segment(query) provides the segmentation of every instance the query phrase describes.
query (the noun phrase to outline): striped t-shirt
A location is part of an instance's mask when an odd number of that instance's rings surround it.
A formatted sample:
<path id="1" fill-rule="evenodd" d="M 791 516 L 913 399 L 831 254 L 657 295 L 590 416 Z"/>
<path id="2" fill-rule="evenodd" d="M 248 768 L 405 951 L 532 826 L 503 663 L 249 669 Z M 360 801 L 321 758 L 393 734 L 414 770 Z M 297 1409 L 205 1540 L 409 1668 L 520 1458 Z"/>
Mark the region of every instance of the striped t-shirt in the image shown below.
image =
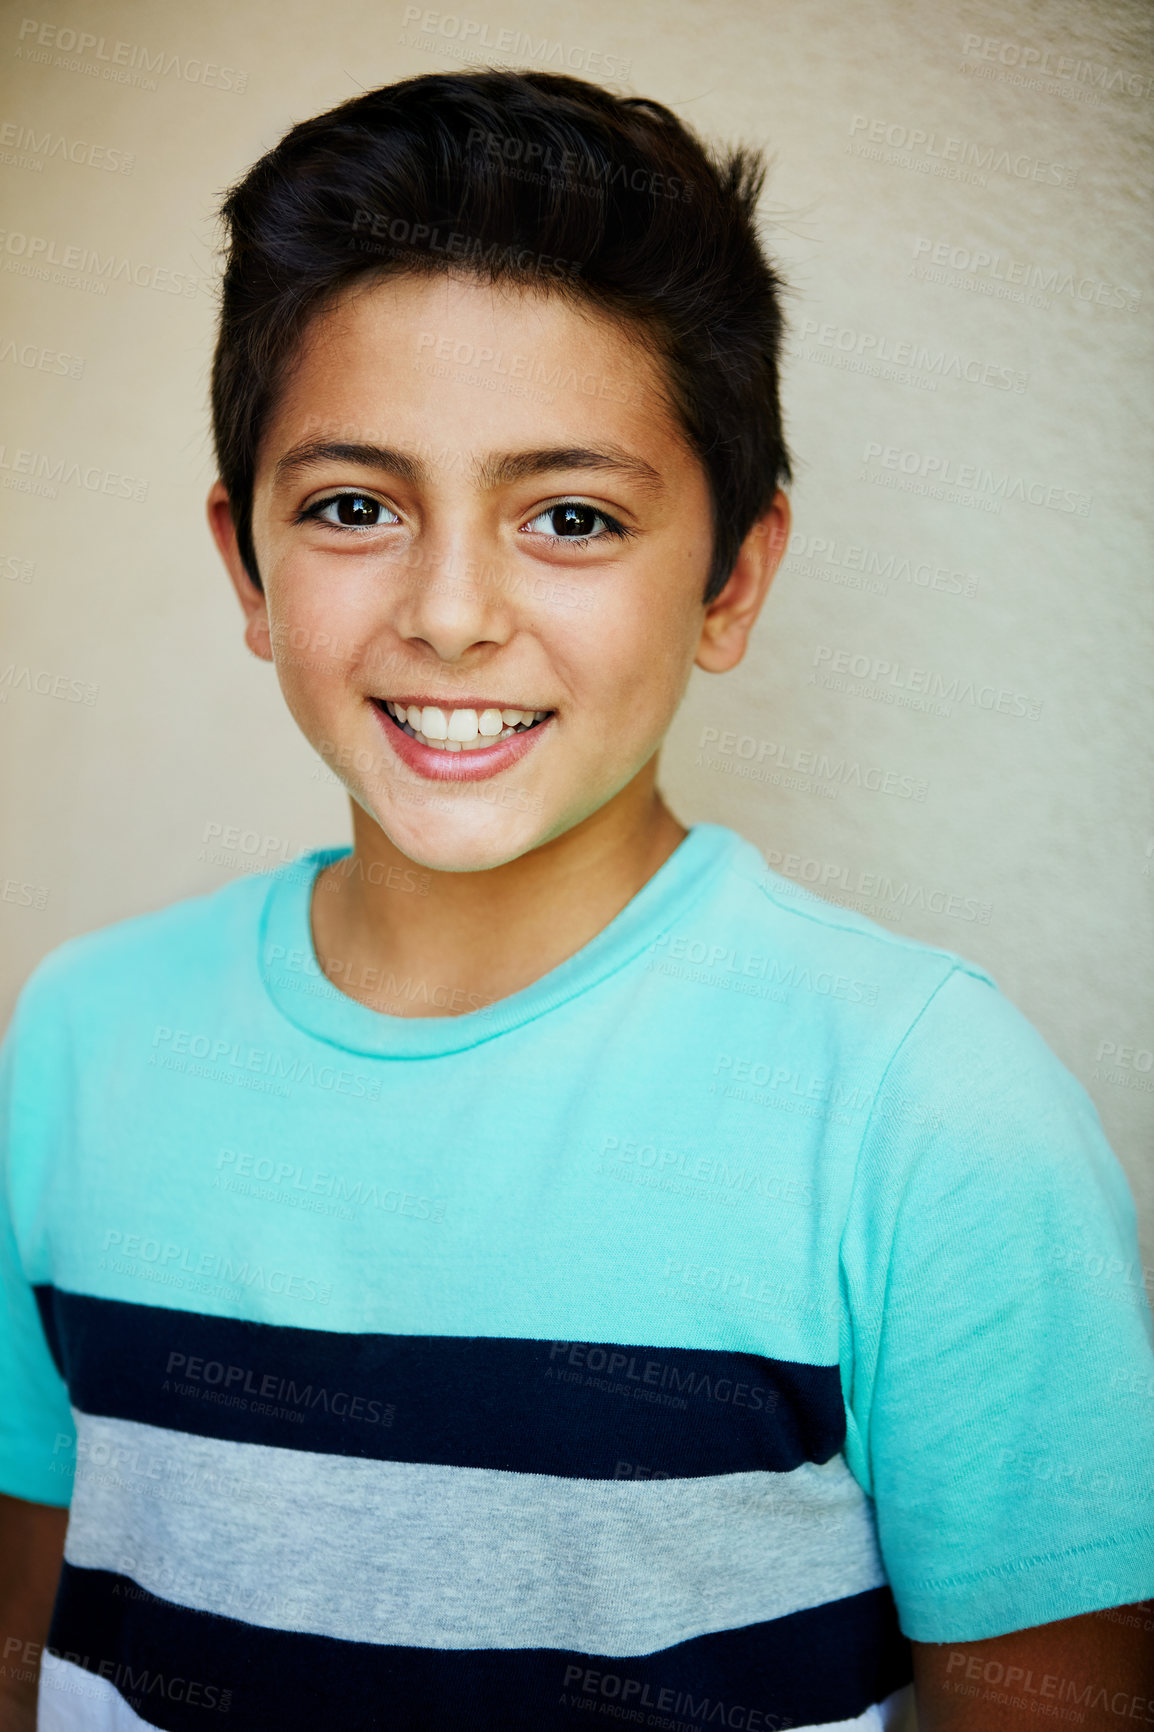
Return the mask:
<path id="1" fill-rule="evenodd" d="M 313 880 L 337 849 L 62 945 L 31 977 L 4 1050 L 5 1197 L 0 1491 L 72 1508 L 40 1696 L 42 1728 L 438 1729 L 535 1732 L 598 1721 L 683 1729 L 882 1728 L 909 1694 L 910 1642 L 977 1639 L 1154 1595 L 1154 1355 L 1131 1194 L 1086 1094 L 980 970 L 798 891 L 731 830 L 701 823 L 617 918 L 577 954 L 518 994 L 460 1015 L 385 1017 L 340 992 L 319 970 L 308 926 Z M 449 1009 L 454 984 L 407 980 L 386 988 Z M 420 875 L 397 874 L 397 897 L 421 894 Z"/>

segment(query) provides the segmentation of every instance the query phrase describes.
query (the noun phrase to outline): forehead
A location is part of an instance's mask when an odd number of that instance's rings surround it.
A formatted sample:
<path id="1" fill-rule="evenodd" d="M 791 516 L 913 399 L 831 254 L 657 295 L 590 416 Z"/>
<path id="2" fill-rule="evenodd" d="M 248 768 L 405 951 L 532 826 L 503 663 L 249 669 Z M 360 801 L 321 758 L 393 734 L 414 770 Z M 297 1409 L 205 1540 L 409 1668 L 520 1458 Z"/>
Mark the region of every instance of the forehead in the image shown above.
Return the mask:
<path id="1" fill-rule="evenodd" d="M 283 452 L 303 440 L 318 437 L 443 452 L 456 472 L 474 467 L 477 452 L 611 443 L 639 454 L 664 473 L 699 467 L 669 401 L 664 363 L 640 329 L 608 317 L 590 304 L 534 287 L 492 285 L 459 275 L 401 276 L 356 282 L 312 320 L 262 440 L 261 469 L 267 474 Z"/>

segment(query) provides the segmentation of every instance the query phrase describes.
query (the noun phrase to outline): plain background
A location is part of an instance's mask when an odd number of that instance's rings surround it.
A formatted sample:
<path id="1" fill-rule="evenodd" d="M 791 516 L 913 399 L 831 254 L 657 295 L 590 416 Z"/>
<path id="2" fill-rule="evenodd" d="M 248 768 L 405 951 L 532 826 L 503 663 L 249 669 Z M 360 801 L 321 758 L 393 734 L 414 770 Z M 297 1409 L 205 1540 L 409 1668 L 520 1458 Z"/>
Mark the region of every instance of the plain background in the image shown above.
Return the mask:
<path id="1" fill-rule="evenodd" d="M 680 818 L 731 824 L 789 875 L 903 933 L 982 963 L 1091 1093 L 1140 1203 L 1147 1265 L 1154 1264 L 1152 929 L 1154 823 L 1148 803 L 1151 686 L 1148 150 L 1154 67 L 1140 0 L 971 5 L 942 0 L 630 0 L 471 0 L 455 15 L 356 0 L 200 0 L 195 7 L 42 0 L 0 22 L 3 315 L 0 721 L 7 821 L 0 859 L 5 1011 L 38 958 L 66 938 L 350 836 L 346 797 L 288 717 L 271 671 L 243 650 L 240 614 L 204 527 L 203 498 L 214 473 L 207 422 L 219 195 L 294 122 L 395 77 L 478 62 L 569 70 L 667 103 L 709 137 L 766 145 L 774 159 L 764 232 L 792 287 L 785 407 L 796 467 L 795 540 L 745 664 L 725 679 L 696 674 L 663 756 L 663 787 Z M 972 484 L 958 496 L 925 485 L 942 476 Z"/>

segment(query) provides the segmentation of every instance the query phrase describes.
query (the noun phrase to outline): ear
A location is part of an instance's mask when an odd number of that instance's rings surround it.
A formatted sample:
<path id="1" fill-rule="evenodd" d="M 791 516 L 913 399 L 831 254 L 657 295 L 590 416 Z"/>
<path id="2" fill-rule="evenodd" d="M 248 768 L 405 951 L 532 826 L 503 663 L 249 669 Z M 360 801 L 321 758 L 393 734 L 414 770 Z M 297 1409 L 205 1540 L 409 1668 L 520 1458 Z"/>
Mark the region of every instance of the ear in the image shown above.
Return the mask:
<path id="1" fill-rule="evenodd" d="M 720 594 L 707 605 L 694 663 L 708 672 L 726 672 L 738 664 L 745 653 L 750 635 L 786 548 L 790 529 L 790 508 L 787 496 L 779 489 L 767 511 L 755 523 L 739 549 L 732 572 Z"/>
<path id="2" fill-rule="evenodd" d="M 229 498 L 222 483 L 218 480 L 213 485 L 207 499 L 207 516 L 211 532 L 239 599 L 245 616 L 245 642 L 252 653 L 263 660 L 273 662 L 266 596 L 253 582 L 240 555 Z"/>

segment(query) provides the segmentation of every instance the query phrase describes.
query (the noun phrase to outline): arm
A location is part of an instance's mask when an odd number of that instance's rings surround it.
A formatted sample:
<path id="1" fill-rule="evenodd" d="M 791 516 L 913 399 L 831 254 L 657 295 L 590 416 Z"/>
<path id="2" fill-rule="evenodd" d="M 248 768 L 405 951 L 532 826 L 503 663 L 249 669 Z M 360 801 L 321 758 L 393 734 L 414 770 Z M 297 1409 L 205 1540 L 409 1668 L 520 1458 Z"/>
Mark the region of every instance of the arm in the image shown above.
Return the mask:
<path id="1" fill-rule="evenodd" d="M 1075 1725 L 1083 1732 L 1116 1732 L 1120 1725 L 1154 1728 L 1154 1602 L 1143 1602 L 1045 1624 L 976 1642 L 912 1643 L 919 1732 L 1025 1732 L 1047 1722 Z"/>
<path id="2" fill-rule="evenodd" d="M 0 1732 L 33 1732 L 36 1718 L 36 1701 L 40 1656 L 47 1636 L 62 1560 L 68 1509 L 29 1502 L 0 1493 Z"/>
<path id="3" fill-rule="evenodd" d="M 978 979 L 957 972 L 945 981 L 895 1056 L 863 1141 L 841 1258 L 851 1311 L 847 1453 L 875 1500 L 881 1552 L 905 1633 L 915 1644 L 915 1679 L 925 1732 L 1023 1732 L 1046 1724 L 1082 1728 L 1154 1725 L 1141 1658 L 1154 1615 L 1126 1609 L 1154 1595 L 1154 1538 L 1150 1494 L 1154 1446 L 1154 1404 L 1142 1397 L 1154 1372 L 1150 1317 L 1132 1193 L 1089 1097 L 1014 1008 Z"/>

